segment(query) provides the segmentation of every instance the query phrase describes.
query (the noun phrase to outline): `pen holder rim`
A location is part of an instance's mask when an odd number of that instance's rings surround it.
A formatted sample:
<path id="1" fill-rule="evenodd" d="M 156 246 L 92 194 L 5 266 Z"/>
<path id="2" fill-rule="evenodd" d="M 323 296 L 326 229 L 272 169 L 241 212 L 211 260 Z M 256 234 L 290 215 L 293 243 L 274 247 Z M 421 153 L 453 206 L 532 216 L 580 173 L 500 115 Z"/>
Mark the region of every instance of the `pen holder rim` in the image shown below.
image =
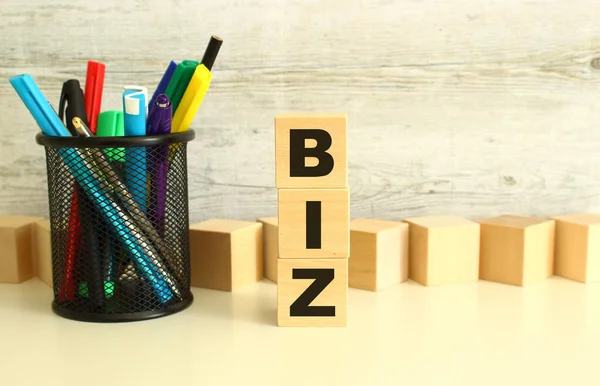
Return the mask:
<path id="1" fill-rule="evenodd" d="M 191 129 L 184 132 L 173 133 L 161 135 L 147 136 L 112 136 L 102 137 L 98 136 L 90 137 L 66 136 L 49 136 L 39 132 L 36 136 L 36 143 L 42 146 L 57 148 L 113 148 L 117 147 L 121 148 L 140 147 L 176 144 L 190 142 L 195 138 L 195 131 Z"/>

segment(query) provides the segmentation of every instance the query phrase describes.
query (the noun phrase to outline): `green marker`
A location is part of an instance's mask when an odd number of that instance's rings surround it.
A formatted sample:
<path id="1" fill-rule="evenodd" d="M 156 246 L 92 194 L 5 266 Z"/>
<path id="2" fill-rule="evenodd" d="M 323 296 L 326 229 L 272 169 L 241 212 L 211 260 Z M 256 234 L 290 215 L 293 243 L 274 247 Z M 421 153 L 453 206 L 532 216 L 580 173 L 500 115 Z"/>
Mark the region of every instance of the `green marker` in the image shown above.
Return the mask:
<path id="1" fill-rule="evenodd" d="M 199 63 L 198 61 L 189 60 L 185 60 L 178 64 L 176 69 L 169 83 L 165 92 L 172 105 L 172 114 L 174 115 L 186 89 Z"/>
<path id="2" fill-rule="evenodd" d="M 100 113 L 98 117 L 98 123 L 96 135 L 99 136 L 124 136 L 124 123 L 123 112 L 118 110 L 108 110 Z M 106 148 L 105 151 L 110 161 L 115 161 L 124 162 L 125 160 L 124 155 L 125 153 L 123 148 Z"/>
<path id="3" fill-rule="evenodd" d="M 114 286 L 115 286 L 114 282 L 105 281 L 104 286 L 105 298 L 108 299 L 112 297 L 114 293 Z M 88 286 L 87 282 L 81 282 L 79 285 L 79 295 L 83 297 L 88 297 Z"/>

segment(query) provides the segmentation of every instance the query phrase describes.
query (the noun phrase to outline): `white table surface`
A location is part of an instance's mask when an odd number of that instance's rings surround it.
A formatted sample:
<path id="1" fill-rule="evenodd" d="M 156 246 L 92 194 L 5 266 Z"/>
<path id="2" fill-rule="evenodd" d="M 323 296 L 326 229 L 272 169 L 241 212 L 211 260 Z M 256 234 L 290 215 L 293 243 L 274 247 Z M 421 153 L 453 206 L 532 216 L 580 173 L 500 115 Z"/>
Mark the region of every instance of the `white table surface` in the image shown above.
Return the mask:
<path id="1" fill-rule="evenodd" d="M 577 283 L 555 277 L 536 285 L 524 288 L 481 281 L 476 284 L 427 288 L 410 281 L 378 293 L 349 289 L 349 325 L 344 328 L 281 328 L 276 326 L 276 285 L 266 280 L 233 293 L 194 289 L 195 302 L 184 312 L 155 320 L 122 324 L 93 324 L 62 319 L 51 311 L 52 290 L 36 279 L 19 285 L 0 284 L 0 385 L 86 386 L 129 385 L 304 385 L 567 385 L 599 385 L 600 375 L 600 285 Z"/>

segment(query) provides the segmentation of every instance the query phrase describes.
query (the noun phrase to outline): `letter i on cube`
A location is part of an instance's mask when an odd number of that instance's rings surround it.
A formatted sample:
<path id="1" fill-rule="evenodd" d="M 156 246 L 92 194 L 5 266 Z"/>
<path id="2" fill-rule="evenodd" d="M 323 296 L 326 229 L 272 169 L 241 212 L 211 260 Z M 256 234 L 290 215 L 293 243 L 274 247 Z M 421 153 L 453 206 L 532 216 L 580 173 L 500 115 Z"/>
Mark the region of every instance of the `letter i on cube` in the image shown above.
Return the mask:
<path id="1" fill-rule="evenodd" d="M 275 121 L 276 185 L 278 190 L 278 269 L 277 273 L 278 295 L 278 326 L 345 326 L 347 312 L 349 238 L 349 192 L 347 182 L 347 120 L 344 114 L 288 114 L 276 116 Z"/>

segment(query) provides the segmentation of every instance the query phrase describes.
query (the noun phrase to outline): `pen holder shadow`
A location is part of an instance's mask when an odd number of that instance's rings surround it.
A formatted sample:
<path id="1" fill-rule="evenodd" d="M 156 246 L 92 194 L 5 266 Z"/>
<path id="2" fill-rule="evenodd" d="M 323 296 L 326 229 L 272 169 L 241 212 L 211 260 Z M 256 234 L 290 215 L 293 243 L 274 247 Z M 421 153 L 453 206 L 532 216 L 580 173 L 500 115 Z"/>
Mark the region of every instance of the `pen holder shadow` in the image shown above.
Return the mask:
<path id="1" fill-rule="evenodd" d="M 164 316 L 178 312 L 189 306 L 193 300 L 190 288 L 189 227 L 187 166 L 187 143 L 195 138 L 194 130 L 186 132 L 155 136 L 127 137 L 53 137 L 38 133 L 35 142 L 45 147 L 51 231 L 53 285 L 54 298 L 52 308 L 56 314 L 69 319 L 92 322 L 117 322 L 136 321 Z"/>

